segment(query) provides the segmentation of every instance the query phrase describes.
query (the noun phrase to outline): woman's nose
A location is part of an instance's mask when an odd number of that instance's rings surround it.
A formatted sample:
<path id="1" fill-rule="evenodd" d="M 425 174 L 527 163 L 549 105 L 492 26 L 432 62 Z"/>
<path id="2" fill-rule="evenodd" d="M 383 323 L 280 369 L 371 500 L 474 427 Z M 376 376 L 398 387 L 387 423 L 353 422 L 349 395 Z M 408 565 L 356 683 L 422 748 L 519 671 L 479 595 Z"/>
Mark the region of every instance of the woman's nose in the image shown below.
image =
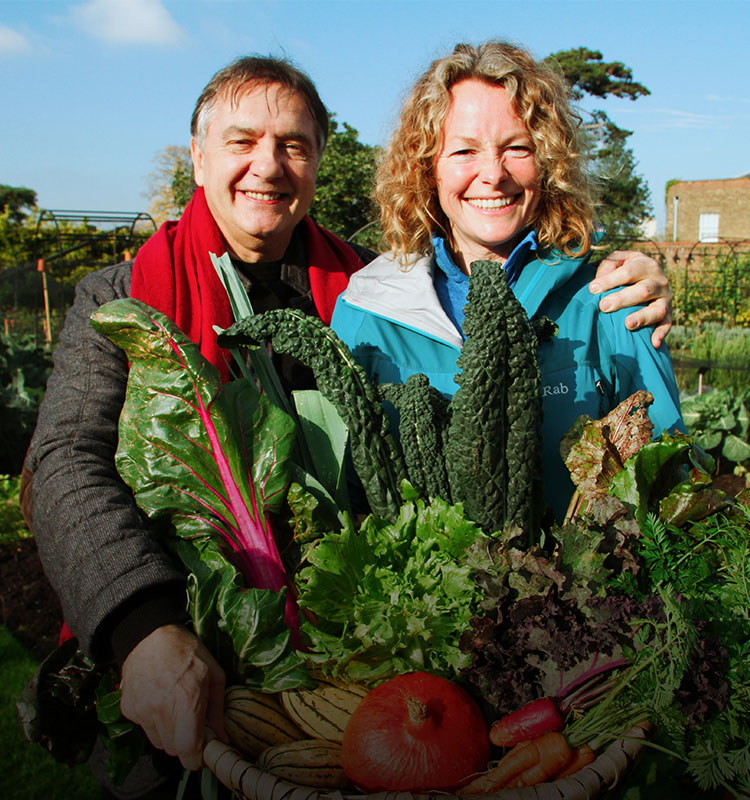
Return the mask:
<path id="1" fill-rule="evenodd" d="M 483 181 L 491 185 L 495 185 L 499 183 L 506 177 L 508 173 L 505 162 L 504 154 L 492 153 L 494 154 L 487 154 L 482 158 L 481 171 L 480 176 Z"/>

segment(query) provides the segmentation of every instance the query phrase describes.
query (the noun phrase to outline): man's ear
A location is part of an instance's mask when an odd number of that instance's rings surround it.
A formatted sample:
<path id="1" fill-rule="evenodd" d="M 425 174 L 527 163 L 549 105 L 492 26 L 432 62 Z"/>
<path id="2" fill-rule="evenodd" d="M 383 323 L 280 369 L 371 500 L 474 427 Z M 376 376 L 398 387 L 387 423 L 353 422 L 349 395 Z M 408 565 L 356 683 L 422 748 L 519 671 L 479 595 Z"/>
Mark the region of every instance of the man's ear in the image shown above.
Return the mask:
<path id="1" fill-rule="evenodd" d="M 191 156 L 193 164 L 195 183 L 199 186 L 203 186 L 203 154 L 195 138 L 196 137 L 191 137 Z"/>

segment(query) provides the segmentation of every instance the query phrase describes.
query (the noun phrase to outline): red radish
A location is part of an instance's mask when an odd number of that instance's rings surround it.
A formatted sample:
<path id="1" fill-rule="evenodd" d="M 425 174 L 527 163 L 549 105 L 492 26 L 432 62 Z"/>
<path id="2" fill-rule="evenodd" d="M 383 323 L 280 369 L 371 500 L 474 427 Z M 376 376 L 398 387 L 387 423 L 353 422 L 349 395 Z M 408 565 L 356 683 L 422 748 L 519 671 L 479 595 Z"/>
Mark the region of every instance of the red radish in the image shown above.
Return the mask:
<path id="1" fill-rule="evenodd" d="M 494 745 L 502 747 L 511 747 L 521 742 L 537 738 L 548 732 L 561 730 L 564 726 L 564 720 L 555 702 L 549 698 L 541 698 L 527 704 L 520 709 L 506 716 L 493 724 L 490 730 L 490 740 Z"/>
<path id="2" fill-rule="evenodd" d="M 345 773 L 354 784 L 366 791 L 401 791 L 452 790 L 464 783 L 474 773 L 486 769 L 489 756 L 489 742 L 486 725 L 478 706 L 462 688 L 443 678 L 422 672 L 416 672 L 394 677 L 375 688 L 363 699 L 352 715 L 344 732 L 342 748 L 342 763 Z"/>

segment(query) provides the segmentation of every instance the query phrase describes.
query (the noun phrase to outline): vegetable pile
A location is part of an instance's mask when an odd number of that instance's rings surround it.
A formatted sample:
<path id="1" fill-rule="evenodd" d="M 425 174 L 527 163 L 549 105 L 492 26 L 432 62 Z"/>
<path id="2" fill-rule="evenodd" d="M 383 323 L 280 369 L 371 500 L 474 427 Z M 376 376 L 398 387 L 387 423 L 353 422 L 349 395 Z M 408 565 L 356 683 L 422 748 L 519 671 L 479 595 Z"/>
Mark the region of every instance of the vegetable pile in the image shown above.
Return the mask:
<path id="1" fill-rule="evenodd" d="M 731 499 L 712 484 L 713 460 L 688 436 L 665 434 L 652 443 L 648 393 L 639 391 L 602 420 L 579 419 L 561 446 L 577 490 L 563 525 L 541 524 L 537 336 L 499 271 L 486 262 L 474 262 L 458 391 L 449 403 L 418 374 L 401 386 L 373 387 L 335 334 L 315 319 L 287 309 L 244 318 L 219 337 L 222 345 L 289 352 L 314 369 L 319 395 L 298 396 L 283 410 L 257 391 L 252 380 L 239 379 L 221 387 L 216 372 L 166 318 L 134 300 L 116 301 L 97 311 L 95 324 L 128 352 L 131 370 L 117 462 L 122 474 L 188 575 L 192 624 L 236 685 L 226 697 L 231 742 L 279 778 L 310 786 L 403 791 L 439 789 L 470 795 L 550 781 L 581 769 L 614 741 L 649 730 L 649 745 L 671 755 L 695 791 L 722 788 L 739 796 L 750 791 L 750 491 Z M 359 484 L 348 490 L 343 479 L 347 446 Z M 357 491 L 364 493 L 371 514 L 354 517 Z M 399 430 L 391 430 L 382 400 L 397 409 Z"/>

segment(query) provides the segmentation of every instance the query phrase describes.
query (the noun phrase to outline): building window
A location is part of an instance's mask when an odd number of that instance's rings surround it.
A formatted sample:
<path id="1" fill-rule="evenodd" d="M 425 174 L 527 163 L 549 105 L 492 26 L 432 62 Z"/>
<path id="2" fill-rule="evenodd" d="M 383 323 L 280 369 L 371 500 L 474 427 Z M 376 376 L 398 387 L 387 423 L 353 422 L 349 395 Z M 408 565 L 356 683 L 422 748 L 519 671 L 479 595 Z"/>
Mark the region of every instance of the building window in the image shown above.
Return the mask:
<path id="1" fill-rule="evenodd" d="M 719 213 L 701 213 L 699 223 L 699 241 L 704 242 L 719 242 Z"/>

